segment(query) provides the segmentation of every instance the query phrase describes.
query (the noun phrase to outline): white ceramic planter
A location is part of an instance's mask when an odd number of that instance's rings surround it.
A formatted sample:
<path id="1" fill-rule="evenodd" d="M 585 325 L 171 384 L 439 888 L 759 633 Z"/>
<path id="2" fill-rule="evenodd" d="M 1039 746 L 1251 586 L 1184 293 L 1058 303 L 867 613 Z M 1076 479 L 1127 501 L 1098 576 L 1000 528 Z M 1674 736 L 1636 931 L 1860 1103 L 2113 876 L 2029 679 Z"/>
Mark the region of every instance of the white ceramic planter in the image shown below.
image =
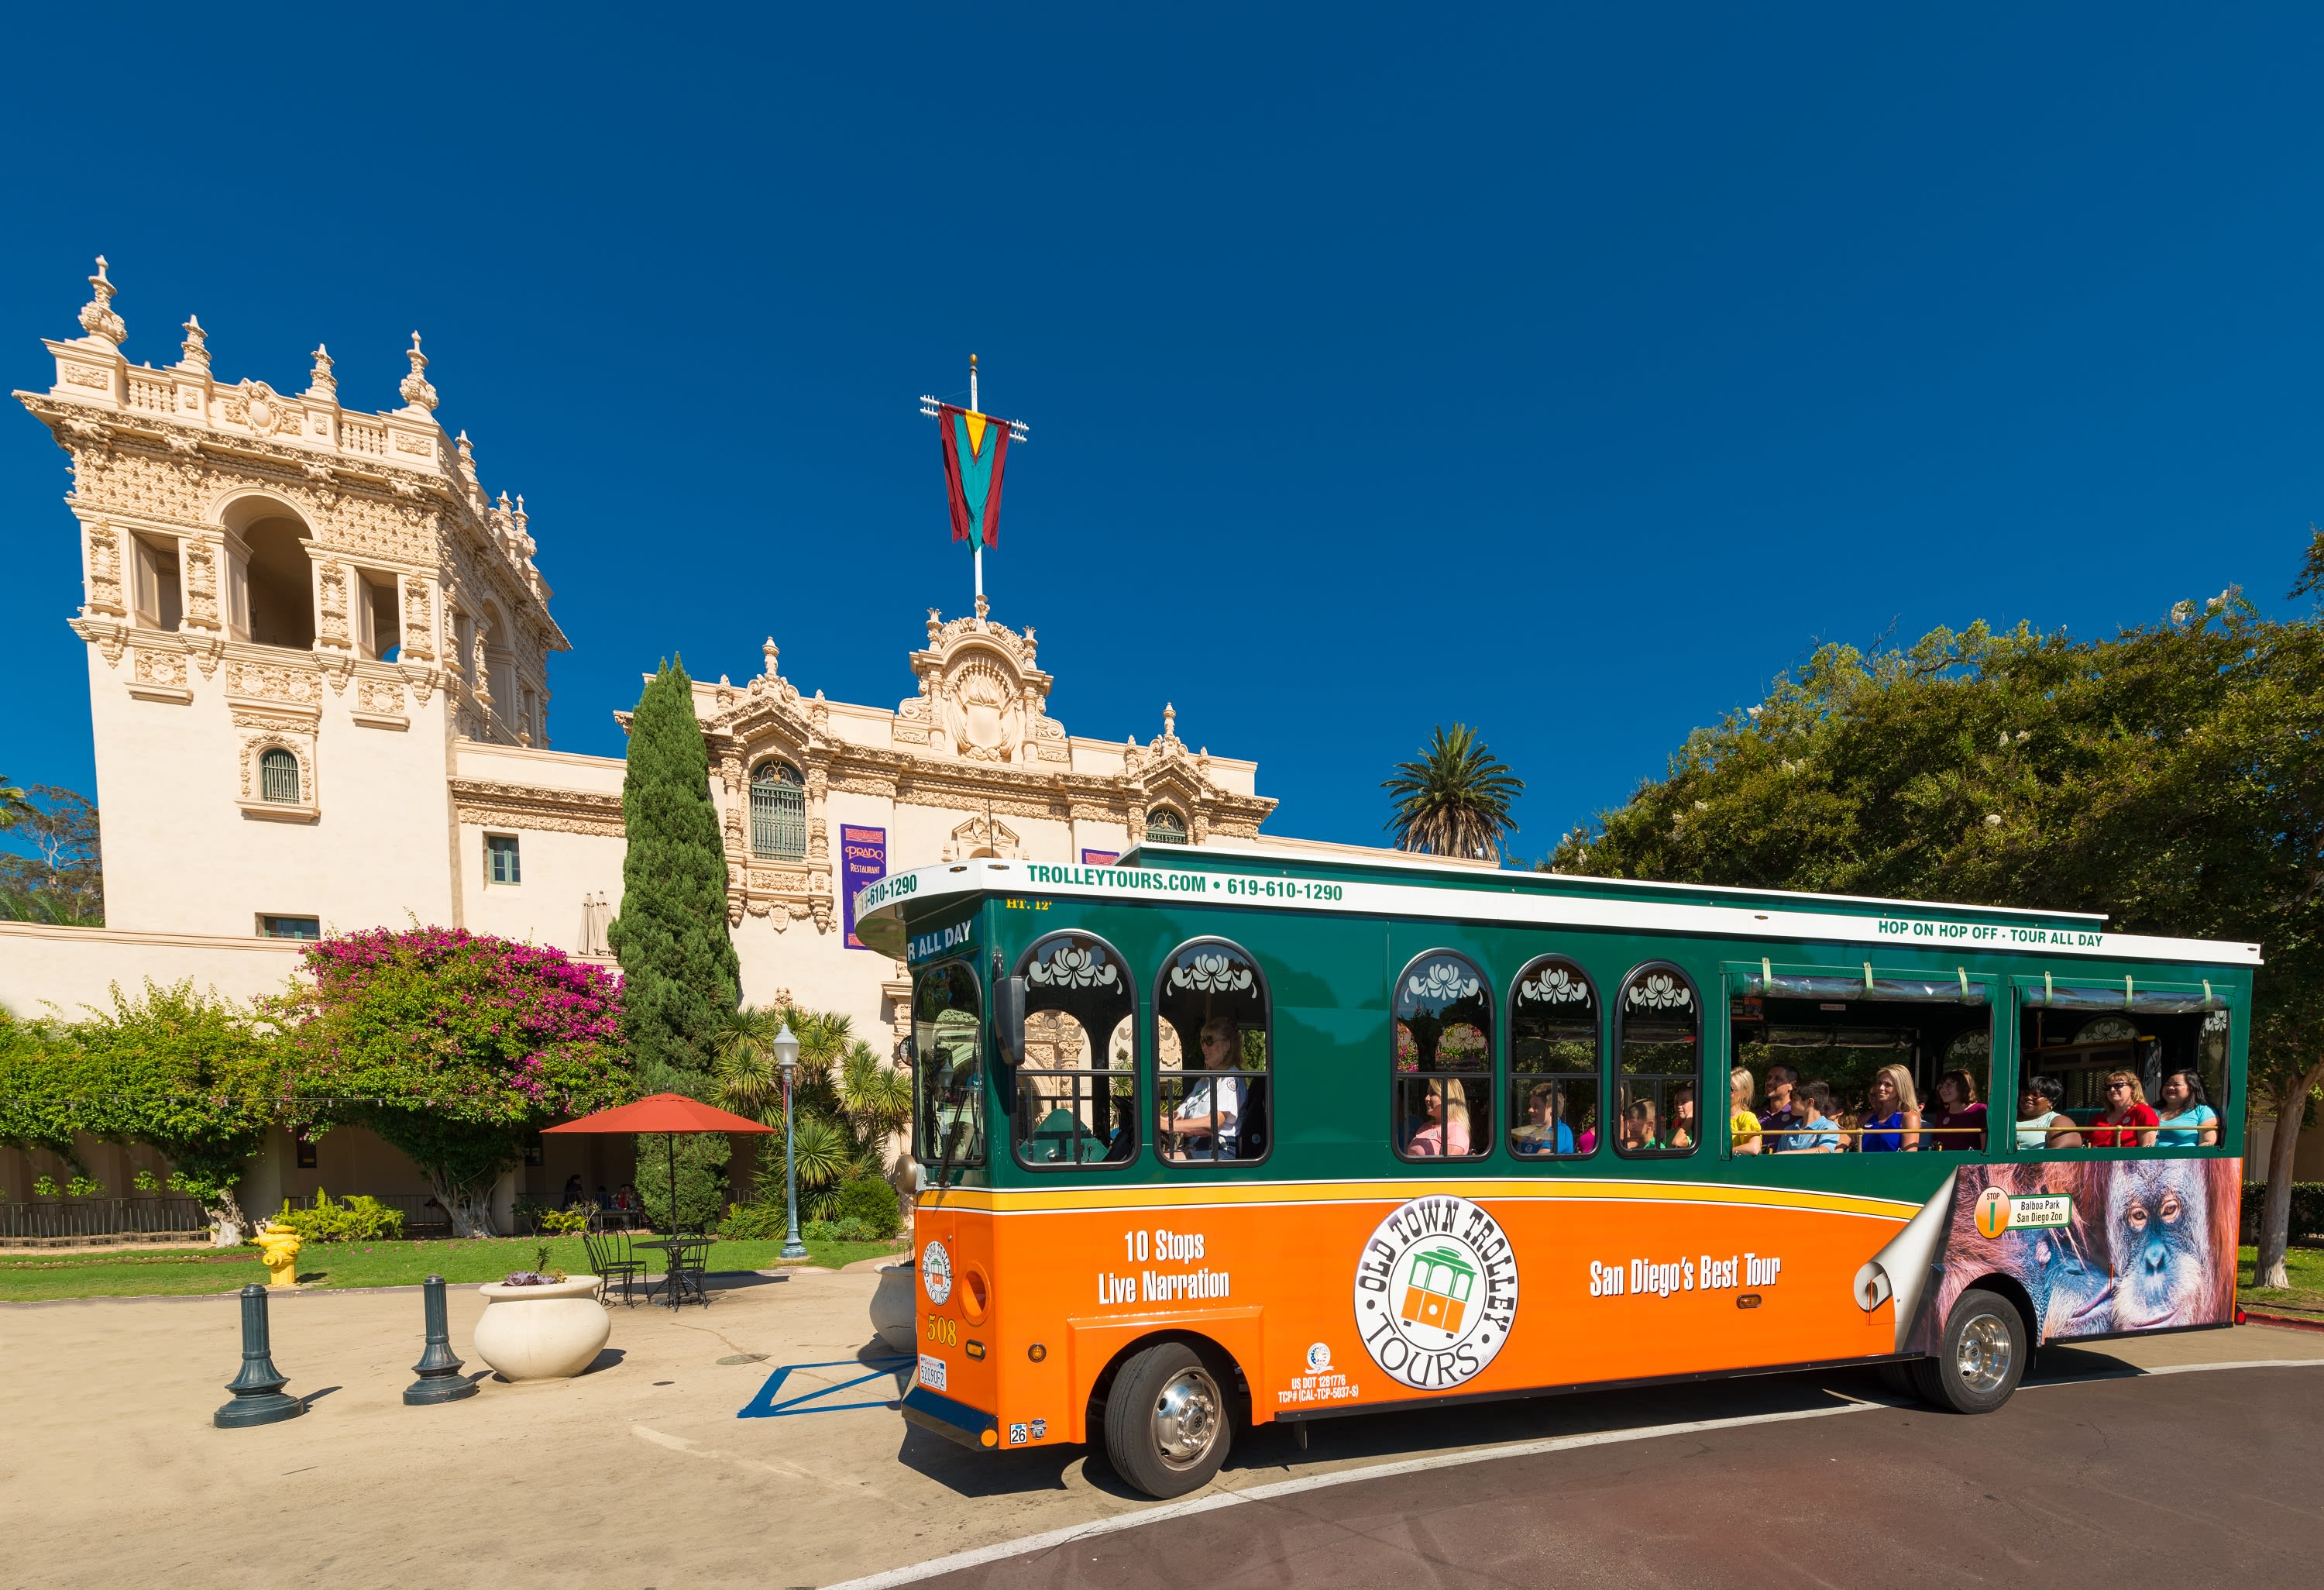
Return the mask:
<path id="1" fill-rule="evenodd" d="M 578 1274 L 562 1281 L 528 1287 L 490 1282 L 479 1289 L 488 1306 L 475 1329 L 474 1345 L 477 1355 L 509 1382 L 572 1377 L 586 1368 L 609 1339 L 612 1319 L 596 1298 L 598 1277 Z"/>
<path id="2" fill-rule="evenodd" d="M 916 1352 L 917 1332 L 915 1282 L 917 1271 L 912 1264 L 883 1266 L 879 1271 L 879 1284 L 870 1306 L 871 1321 L 881 1340 L 894 1353 L 909 1354 Z"/>

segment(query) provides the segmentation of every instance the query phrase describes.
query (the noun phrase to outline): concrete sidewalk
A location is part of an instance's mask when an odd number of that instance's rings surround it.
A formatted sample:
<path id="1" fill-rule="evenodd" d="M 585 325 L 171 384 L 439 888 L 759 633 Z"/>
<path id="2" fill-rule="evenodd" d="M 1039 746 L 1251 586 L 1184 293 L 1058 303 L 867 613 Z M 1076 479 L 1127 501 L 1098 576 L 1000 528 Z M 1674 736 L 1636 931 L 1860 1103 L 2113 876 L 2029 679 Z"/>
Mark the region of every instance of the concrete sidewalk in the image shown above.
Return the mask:
<path id="1" fill-rule="evenodd" d="M 515 1386 L 486 1380 L 478 1397 L 441 1408 L 405 1409 L 399 1400 L 421 1347 L 420 1302 L 413 1291 L 298 1293 L 273 1299 L 273 1352 L 294 1392 L 316 1399 L 305 1418 L 254 1430 L 217 1431 L 208 1421 L 240 1360 L 235 1297 L 0 1305 L 0 1493 L 9 1503 L 0 1585 L 111 1586 L 131 1582 L 453 1585 L 816 1585 L 1149 1507 L 1078 1449 L 975 1455 L 908 1428 L 884 1406 L 737 1419 L 779 1365 L 787 1399 L 875 1373 L 867 1310 L 877 1274 L 866 1271 L 795 1271 L 724 1288 L 708 1309 L 616 1308 L 608 1359 L 577 1381 Z M 1306 1452 L 1280 1427 L 1253 1432 L 1218 1484 L 1234 1488 L 1438 1451 L 1830 1401 L 1834 1394 L 1877 1395 L 1871 1375 L 1771 1378 L 1352 1418 L 1316 1424 Z M 2324 1357 L 2324 1336 L 2249 1327 L 2045 1353 L 2045 1377 L 2206 1362 Z M 465 1286 L 449 1294 L 454 1347 L 480 1373 L 469 1343 L 483 1300 Z M 829 1400 L 875 1403 L 896 1395 L 895 1376 L 884 1373 Z"/>

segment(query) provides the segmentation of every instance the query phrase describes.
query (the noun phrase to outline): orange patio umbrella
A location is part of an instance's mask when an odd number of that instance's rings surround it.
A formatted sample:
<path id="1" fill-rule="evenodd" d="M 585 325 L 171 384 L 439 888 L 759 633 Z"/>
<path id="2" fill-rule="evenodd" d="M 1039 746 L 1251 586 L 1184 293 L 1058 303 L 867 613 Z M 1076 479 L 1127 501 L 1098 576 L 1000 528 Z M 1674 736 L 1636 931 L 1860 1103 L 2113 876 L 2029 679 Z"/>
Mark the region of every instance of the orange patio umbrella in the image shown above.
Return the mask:
<path id="1" fill-rule="evenodd" d="M 715 1132 L 771 1134 L 774 1129 L 759 1122 L 705 1104 L 681 1094 L 662 1093 L 544 1129 L 544 1133 L 581 1133 L 611 1134 L 659 1133 L 666 1135 L 672 1227 L 678 1224 L 675 1188 L 675 1135 Z"/>

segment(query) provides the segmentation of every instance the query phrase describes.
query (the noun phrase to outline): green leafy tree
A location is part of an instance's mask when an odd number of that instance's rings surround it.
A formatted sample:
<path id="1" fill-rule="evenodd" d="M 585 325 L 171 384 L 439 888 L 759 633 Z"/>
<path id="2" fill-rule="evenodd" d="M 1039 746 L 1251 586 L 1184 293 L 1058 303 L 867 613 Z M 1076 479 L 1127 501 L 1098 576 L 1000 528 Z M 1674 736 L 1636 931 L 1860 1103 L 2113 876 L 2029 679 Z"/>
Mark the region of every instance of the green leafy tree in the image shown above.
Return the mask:
<path id="1" fill-rule="evenodd" d="M 94 806 L 74 791 L 40 784 L 27 797 L 23 790 L 0 789 L 0 830 L 7 833 L 6 849 L 0 849 L 0 919 L 78 926 L 102 926 L 104 918 L 97 815 Z"/>
<path id="2" fill-rule="evenodd" d="M 1381 785 L 1392 797 L 1395 809 L 1388 824 L 1398 848 L 1430 855 L 1499 860 L 1506 837 L 1517 831 L 1509 807 L 1525 785 L 1469 726 L 1457 723 L 1449 731 L 1440 724 L 1416 760 L 1396 764 L 1395 775 Z"/>
<path id="3" fill-rule="evenodd" d="M 142 996 L 133 1001 L 114 986 L 110 1011 L 97 1011 L 68 1031 L 88 1106 L 82 1128 L 109 1141 L 150 1146 L 171 1163 L 170 1188 L 202 1200 L 217 1246 L 233 1246 L 247 1235 L 250 1224 L 236 1196 L 249 1160 L 263 1147 L 266 1132 L 279 1119 L 284 1079 L 283 1050 L 277 1027 L 246 1006 L 197 992 L 190 980 L 164 987 L 148 980 Z"/>
<path id="4" fill-rule="evenodd" d="M 2250 1044 L 2251 1101 L 2276 1114 L 2260 1248 L 2262 1281 L 2280 1285 L 2300 1122 L 2324 1076 L 2324 633 L 2316 618 L 2272 624 L 2234 591 L 2177 605 L 2168 621 L 2090 642 L 2033 631 L 1937 630 L 1909 649 L 1868 656 L 1840 645 L 1819 649 L 1796 679 L 1778 679 L 1766 699 L 1688 737 L 1663 777 L 1561 842 L 1549 864 L 1560 872 L 2107 912 L 2115 929 L 2262 943 L 2268 959 L 2255 980 Z"/>
<path id="5" fill-rule="evenodd" d="M 646 1091 L 675 1091 L 706 1097 L 718 1021 L 738 1003 L 739 966 L 727 925 L 727 872 L 717 813 L 709 790 L 707 752 L 682 663 L 666 663 L 645 687 L 632 720 L 622 797 L 626 842 L 622 903 L 607 934 L 622 967 L 622 1036 Z"/>
<path id="6" fill-rule="evenodd" d="M 371 930 L 318 942 L 304 953 L 311 985 L 295 988 L 277 1004 L 299 1077 L 291 1105 L 300 1123 L 319 1130 L 337 1123 L 365 1125 L 415 1161 L 461 1235 L 492 1234 L 489 1196 L 498 1175 L 520 1162 L 528 1134 L 561 1116 L 579 1115 L 624 1101 L 632 1092 L 632 1074 L 620 1043 L 620 990 L 606 973 L 569 961 L 563 953 L 451 929 Z"/>
<path id="7" fill-rule="evenodd" d="M 75 1140 L 79 1112 L 75 1101 L 81 1090 L 78 1056 L 65 1024 L 50 1018 L 19 1020 L 0 1008 L 0 1145 L 32 1155 L 48 1154 L 69 1172 L 84 1169 Z"/>
<path id="8" fill-rule="evenodd" d="M 910 1111 L 910 1078 L 881 1062 L 868 1044 L 853 1037 L 851 1018 L 781 1006 L 739 1009 L 723 1020 L 716 1047 L 719 1103 L 775 1128 L 761 1151 L 756 1190 L 759 1202 L 779 1206 L 785 1198 L 782 1083 L 772 1049 L 773 1037 L 787 1021 L 801 1045 L 793 1084 L 792 1148 L 803 1218 L 831 1218 L 844 1187 L 855 1179 L 887 1174 L 886 1142 Z"/>

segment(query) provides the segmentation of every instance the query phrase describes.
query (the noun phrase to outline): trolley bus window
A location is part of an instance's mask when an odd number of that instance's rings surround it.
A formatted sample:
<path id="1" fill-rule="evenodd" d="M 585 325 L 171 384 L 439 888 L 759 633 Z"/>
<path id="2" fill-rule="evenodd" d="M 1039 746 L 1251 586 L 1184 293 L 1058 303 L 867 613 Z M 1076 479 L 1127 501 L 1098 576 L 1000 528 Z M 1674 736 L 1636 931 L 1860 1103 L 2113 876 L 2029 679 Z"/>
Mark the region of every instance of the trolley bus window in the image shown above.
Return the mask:
<path id="1" fill-rule="evenodd" d="M 1693 1153 L 1701 1133 L 1701 1003 L 1692 981 L 1676 966 L 1660 962 L 1632 971 L 1618 1007 L 1618 1119 L 1613 1123 L 1617 1152 L 1630 1156 L 1675 1156 Z"/>
<path id="2" fill-rule="evenodd" d="M 1988 985 L 1959 971 L 1951 977 L 1881 976 L 1862 969 L 1791 970 L 1745 977 L 1731 1010 L 1732 1054 L 1753 1079 L 1750 1105 L 1762 1128 L 1756 1140 L 1761 1153 L 1930 1151 L 1980 1152 L 1991 1147 L 1986 1117 L 1996 1106 L 1990 1098 L 1991 1019 Z"/>
<path id="3" fill-rule="evenodd" d="M 2204 989 L 2141 989 L 2131 985 L 2069 986 L 2051 981 L 2024 989 L 2021 1019 L 2022 1070 L 2027 1078 L 2046 1077 L 2058 1092 L 2054 1103 L 2046 1098 L 2047 1134 L 2099 1149 L 2144 1148 L 2163 1153 L 2220 1142 L 2232 1016 L 2223 999 Z M 2035 1132 L 2021 1112 L 2018 1140 L 2023 1144 Z"/>
<path id="4" fill-rule="evenodd" d="M 1092 935 L 1068 930 L 1037 940 L 1018 965 L 1026 984 L 1026 1053 L 1015 1077 L 1019 1093 L 1013 1127 L 1014 1149 L 1020 1162 L 1034 1166 L 1127 1162 L 1137 1151 L 1137 1123 L 1132 1033 L 1135 1001 L 1129 972 L 1112 946 Z"/>
<path id="5" fill-rule="evenodd" d="M 1166 959 L 1156 990 L 1157 1143 L 1165 1160 L 1176 1163 L 1250 1162 L 1264 1157 L 1269 1142 L 1271 1073 L 1270 1009 L 1265 980 L 1249 952 L 1225 939 L 1203 938 L 1183 945 Z"/>
<path id="6" fill-rule="evenodd" d="M 1404 1158 L 1477 1158 L 1489 1152 L 1492 1142 L 1492 992 L 1480 970 L 1466 958 L 1448 951 L 1434 951 L 1414 959 L 1396 983 L 1392 1034 L 1392 1143 Z"/>
<path id="7" fill-rule="evenodd" d="M 1509 1136 L 1512 1153 L 1528 1157 L 1585 1156 L 1595 1151 L 1599 1133 L 1600 1049 L 1599 1009 L 1593 986 L 1577 965 L 1553 956 L 1535 961 L 1520 973 L 1511 996 L 1509 1034 Z"/>
<path id="8" fill-rule="evenodd" d="M 916 1082 L 919 1096 L 914 1151 L 921 1164 L 933 1168 L 982 1165 L 984 1156 L 983 1107 L 981 1083 L 982 1001 L 980 985 L 973 969 L 964 962 L 952 962 L 922 971 L 915 985 L 913 999 Z"/>

